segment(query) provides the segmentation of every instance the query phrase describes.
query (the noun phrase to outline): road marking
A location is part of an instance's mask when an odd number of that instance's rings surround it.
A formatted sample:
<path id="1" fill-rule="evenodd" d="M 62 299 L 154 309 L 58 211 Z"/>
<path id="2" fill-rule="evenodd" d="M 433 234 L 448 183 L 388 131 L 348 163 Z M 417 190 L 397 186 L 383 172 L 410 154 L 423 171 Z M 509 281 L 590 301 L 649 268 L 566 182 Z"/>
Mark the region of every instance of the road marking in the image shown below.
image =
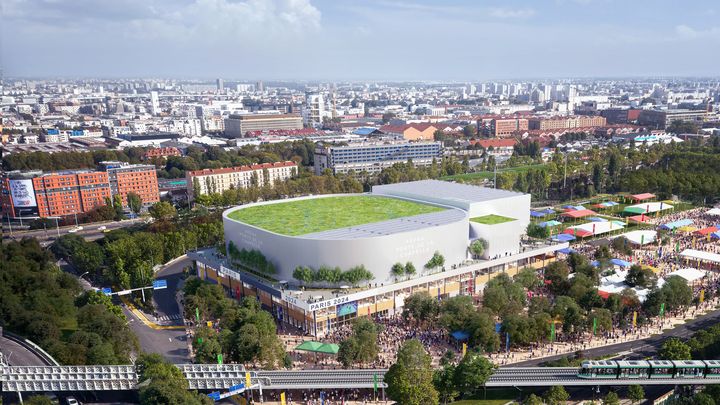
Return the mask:
<path id="1" fill-rule="evenodd" d="M 120 295 L 120 298 L 130 311 L 142 322 L 147 326 L 153 329 L 158 330 L 184 330 L 185 328 L 184 326 L 170 325 L 168 326 L 158 325 L 148 320 L 146 316 L 124 297 Z"/>

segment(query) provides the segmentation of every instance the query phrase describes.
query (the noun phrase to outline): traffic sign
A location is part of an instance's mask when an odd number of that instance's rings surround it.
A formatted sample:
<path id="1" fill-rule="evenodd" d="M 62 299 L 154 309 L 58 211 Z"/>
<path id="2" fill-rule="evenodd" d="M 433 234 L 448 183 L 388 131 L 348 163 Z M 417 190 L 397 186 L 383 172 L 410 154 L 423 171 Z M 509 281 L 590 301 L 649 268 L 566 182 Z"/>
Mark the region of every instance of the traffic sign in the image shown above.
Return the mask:
<path id="1" fill-rule="evenodd" d="M 217 392 L 212 392 L 208 394 L 208 398 L 209 397 L 215 401 L 219 401 L 221 399 L 221 395 L 219 391 Z"/>
<path id="2" fill-rule="evenodd" d="M 111 295 L 112 291 L 112 289 L 110 288 L 103 288 L 102 287 L 101 292 L 106 295 Z"/>
<path id="3" fill-rule="evenodd" d="M 131 291 L 133 290 L 121 290 L 123 291 L 118 291 L 116 294 L 120 296 L 123 295 L 127 295 L 133 292 Z"/>
<path id="4" fill-rule="evenodd" d="M 152 286 L 154 290 L 163 289 L 167 288 L 167 280 L 163 279 L 157 279 L 159 280 L 154 280 Z"/>

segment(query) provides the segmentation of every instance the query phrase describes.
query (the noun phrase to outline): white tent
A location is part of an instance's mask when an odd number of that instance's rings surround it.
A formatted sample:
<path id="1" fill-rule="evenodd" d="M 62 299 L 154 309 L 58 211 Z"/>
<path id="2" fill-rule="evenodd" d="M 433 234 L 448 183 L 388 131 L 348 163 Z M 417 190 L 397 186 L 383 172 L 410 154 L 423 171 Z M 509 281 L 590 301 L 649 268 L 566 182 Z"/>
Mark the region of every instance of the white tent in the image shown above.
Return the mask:
<path id="1" fill-rule="evenodd" d="M 635 244 L 649 244 L 655 242 L 657 234 L 657 231 L 647 230 L 638 230 L 634 231 L 628 232 L 622 235 L 631 242 Z"/>
<path id="2" fill-rule="evenodd" d="M 709 215 L 720 216 L 720 208 L 713 208 L 709 210 L 705 213 Z"/>
<path id="3" fill-rule="evenodd" d="M 702 278 L 706 276 L 706 271 L 696 269 L 692 268 L 683 268 L 668 274 L 668 276 L 679 276 L 683 278 L 689 282 L 693 282 Z"/>
<path id="4" fill-rule="evenodd" d="M 684 249 L 680 254 L 680 256 L 686 259 L 708 261 L 706 262 L 720 263 L 720 254 L 719 254 L 691 249 Z"/>

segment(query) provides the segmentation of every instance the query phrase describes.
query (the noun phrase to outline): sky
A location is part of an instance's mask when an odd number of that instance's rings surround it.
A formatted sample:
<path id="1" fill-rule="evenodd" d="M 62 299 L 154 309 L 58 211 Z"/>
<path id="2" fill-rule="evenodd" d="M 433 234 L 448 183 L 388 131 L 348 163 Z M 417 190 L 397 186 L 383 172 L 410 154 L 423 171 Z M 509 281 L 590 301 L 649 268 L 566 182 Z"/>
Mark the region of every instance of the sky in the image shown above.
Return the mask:
<path id="1" fill-rule="evenodd" d="M 7 77 L 94 77 L 223 78 L 227 80 L 379 80 L 398 81 L 431 80 L 476 81 L 500 79 L 583 77 L 681 76 L 716 76 L 720 58 L 720 4 L 715 0 L 277 0 L 0 0 L 0 63 Z"/>

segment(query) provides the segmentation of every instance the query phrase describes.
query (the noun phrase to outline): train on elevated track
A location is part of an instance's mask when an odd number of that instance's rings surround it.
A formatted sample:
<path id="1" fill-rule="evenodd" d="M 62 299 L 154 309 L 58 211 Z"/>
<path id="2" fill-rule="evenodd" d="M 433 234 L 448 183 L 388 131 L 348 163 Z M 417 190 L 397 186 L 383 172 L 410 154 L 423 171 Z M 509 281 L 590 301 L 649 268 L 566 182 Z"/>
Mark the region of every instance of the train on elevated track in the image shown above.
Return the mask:
<path id="1" fill-rule="evenodd" d="M 617 361 L 602 360 L 598 361 L 584 361 L 576 377 L 587 379 L 720 379 L 720 360 L 637 360 Z"/>

